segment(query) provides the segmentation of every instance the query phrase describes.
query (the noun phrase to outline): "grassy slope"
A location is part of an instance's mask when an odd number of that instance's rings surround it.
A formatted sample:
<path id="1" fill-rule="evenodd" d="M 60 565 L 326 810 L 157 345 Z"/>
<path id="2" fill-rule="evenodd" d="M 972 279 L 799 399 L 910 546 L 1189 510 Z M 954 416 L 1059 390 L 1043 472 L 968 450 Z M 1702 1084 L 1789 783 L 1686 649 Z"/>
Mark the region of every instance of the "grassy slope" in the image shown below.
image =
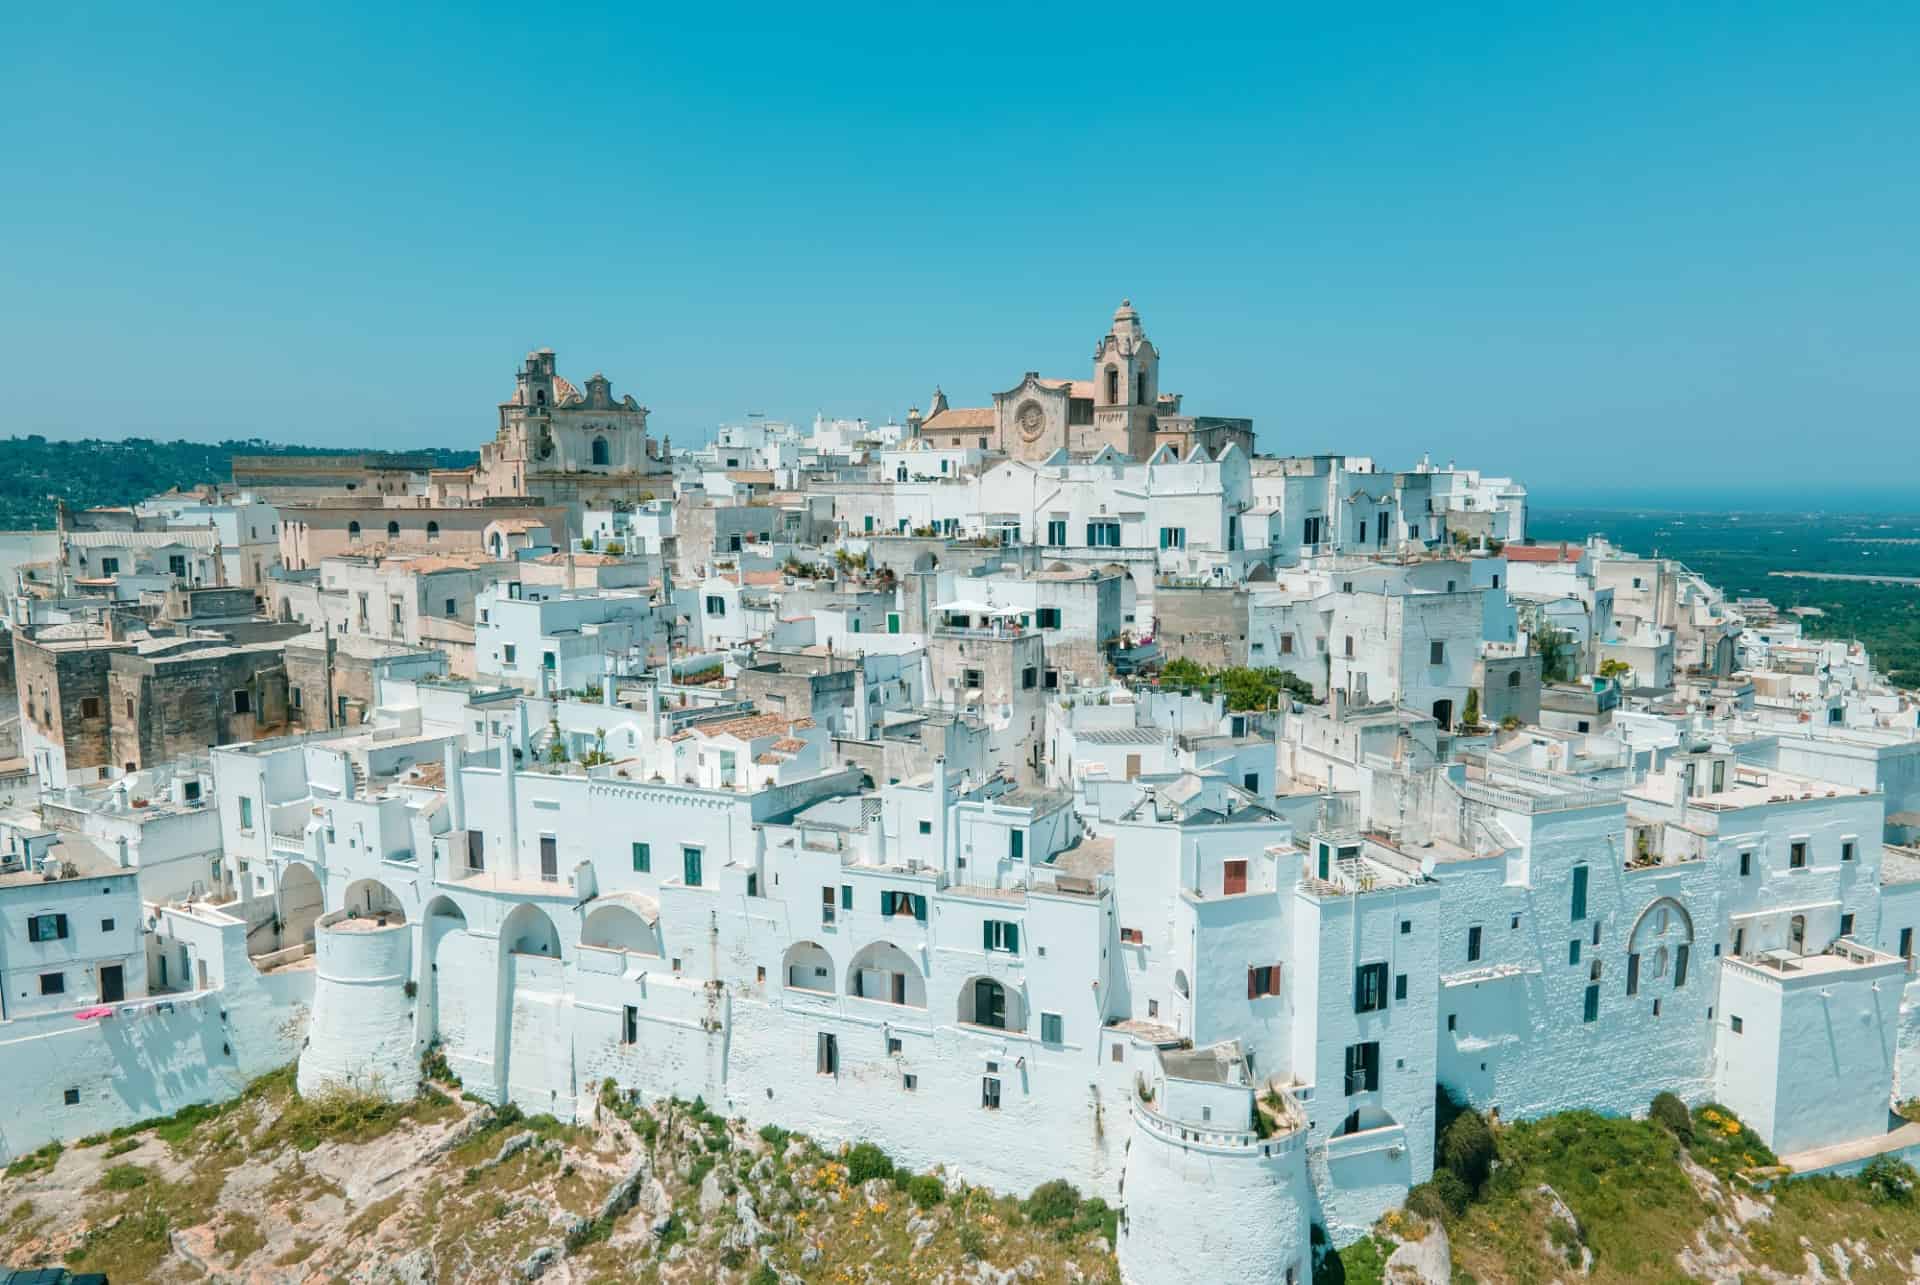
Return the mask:
<path id="1" fill-rule="evenodd" d="M 808 1281 L 926 1281 L 975 1257 L 1006 1268 L 1031 1259 L 1043 1279 L 1062 1280 L 1071 1262 L 1089 1282 L 1116 1281 L 1110 1212 L 1058 1185 L 1022 1201 L 901 1173 L 872 1148 L 833 1154 L 777 1129 L 754 1135 L 695 1104 L 667 1103 L 651 1111 L 608 1098 L 595 1123 L 575 1125 L 499 1111 L 439 1091 L 399 1107 L 345 1095 L 302 1101 L 285 1071 L 254 1084 L 238 1101 L 22 1159 L 0 1181 L 0 1261 L 13 1267 L 64 1262 L 128 1282 L 222 1278 L 344 1280 L 361 1268 L 425 1250 L 439 1282 L 506 1279 L 537 1249 L 565 1257 L 575 1281 L 771 1282 L 788 1272 Z M 604 1220 L 597 1216 L 610 1191 L 643 1160 L 662 1183 L 658 1199 Z M 741 1233 L 743 1192 L 766 1229 L 767 1265 Z M 702 1188 L 722 1198 L 702 1210 Z M 528 1144 L 502 1157 L 510 1139 Z"/>
<path id="2" fill-rule="evenodd" d="M 1688 1148 L 1658 1123 L 1577 1112 L 1504 1126 L 1497 1133 L 1499 1165 L 1464 1213 L 1444 1219 L 1453 1249 L 1456 1280 L 1533 1285 L 1576 1277 L 1582 1246 L 1593 1255 L 1588 1279 L 1602 1285 L 1737 1278 L 1764 1279 L 1761 1268 L 1799 1276 L 1818 1258 L 1826 1275 L 1866 1285 L 1909 1281 L 1920 1243 L 1920 1204 L 1911 1188 L 1878 1186 L 1862 1178 L 1785 1180 L 1762 1192 L 1734 1177 L 1742 1169 L 1763 1168 L 1774 1160 L 1757 1138 L 1723 1110 L 1704 1108 L 1694 1112 L 1694 1139 Z M 1346 1277 L 1350 1282 L 1377 1279 L 1376 1250 L 1361 1248 Z M 1549 1186 L 1577 1219 L 1576 1229 L 1552 1216 Z"/>

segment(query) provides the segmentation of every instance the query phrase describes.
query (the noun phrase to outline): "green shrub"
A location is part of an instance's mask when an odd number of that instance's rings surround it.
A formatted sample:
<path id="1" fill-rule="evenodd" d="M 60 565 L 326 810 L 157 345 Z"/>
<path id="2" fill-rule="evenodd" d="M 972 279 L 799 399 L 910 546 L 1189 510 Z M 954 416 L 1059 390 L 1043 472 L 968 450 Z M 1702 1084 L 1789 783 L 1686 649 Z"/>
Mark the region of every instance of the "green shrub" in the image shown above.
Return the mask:
<path id="1" fill-rule="evenodd" d="M 1439 1169 L 1434 1172 L 1432 1179 L 1411 1189 L 1404 1204 L 1407 1210 L 1429 1220 L 1442 1223 L 1462 1215 L 1470 1204 L 1471 1194 L 1462 1180 L 1449 1170 Z"/>
<path id="2" fill-rule="evenodd" d="M 749 1279 L 748 1285 L 780 1285 L 778 1273 L 768 1264 L 763 1262 Z"/>
<path id="3" fill-rule="evenodd" d="M 1494 1138 L 1485 1120 L 1477 1110 L 1464 1110 L 1448 1125 L 1440 1145 L 1441 1163 L 1465 1184 L 1470 1193 L 1478 1193 L 1491 1171 L 1496 1152 Z"/>
<path id="4" fill-rule="evenodd" d="M 109 1191 L 122 1192 L 136 1189 L 147 1184 L 151 1175 L 146 1169 L 136 1165 L 122 1164 L 112 1166 L 105 1170 L 99 1185 L 103 1189 Z"/>
<path id="5" fill-rule="evenodd" d="M 1867 1188 L 1869 1199 L 1876 1204 L 1913 1204 L 1916 1181 L 1920 1181 L 1920 1176 L 1910 1165 L 1882 1154 L 1869 1162 L 1858 1176 L 1859 1182 Z"/>
<path id="6" fill-rule="evenodd" d="M 1074 1219 L 1079 1212 L 1081 1203 L 1080 1195 L 1072 1185 L 1063 1179 L 1056 1179 L 1036 1187 L 1026 1200 L 1021 1203 L 1021 1210 L 1031 1222 L 1042 1225 Z"/>
<path id="7" fill-rule="evenodd" d="M 1693 1123 L 1691 1114 L 1683 1102 L 1672 1092 L 1662 1092 L 1653 1098 L 1650 1109 L 1650 1118 L 1664 1126 L 1684 1145 L 1690 1145 L 1693 1139 Z"/>
<path id="8" fill-rule="evenodd" d="M 53 1169 L 64 1149 L 60 1141 L 53 1141 L 13 1161 L 4 1172 L 8 1178 L 19 1177 Z"/>
<path id="9" fill-rule="evenodd" d="M 769 1123 L 759 1130 L 759 1137 L 777 1154 L 784 1154 L 793 1135 L 790 1131 Z"/>
<path id="10" fill-rule="evenodd" d="M 894 1173 L 894 1166 L 887 1154 L 872 1143 L 860 1143 L 851 1148 L 845 1158 L 849 1184 L 857 1186 L 875 1178 L 890 1179 Z"/>
<path id="11" fill-rule="evenodd" d="M 941 1203 L 945 1196 L 945 1189 L 940 1179 L 930 1174 L 910 1176 L 906 1185 L 906 1193 L 915 1206 L 923 1210 L 931 1208 Z"/>

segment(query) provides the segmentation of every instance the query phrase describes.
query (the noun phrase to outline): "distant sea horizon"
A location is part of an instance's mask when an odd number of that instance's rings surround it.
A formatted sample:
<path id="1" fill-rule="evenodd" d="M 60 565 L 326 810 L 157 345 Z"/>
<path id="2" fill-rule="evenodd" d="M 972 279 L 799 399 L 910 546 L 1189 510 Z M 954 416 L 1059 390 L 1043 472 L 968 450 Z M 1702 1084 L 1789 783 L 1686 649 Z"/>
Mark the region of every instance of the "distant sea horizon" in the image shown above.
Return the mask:
<path id="1" fill-rule="evenodd" d="M 1622 487 L 1568 487 L 1527 484 L 1529 512 L 1749 513 L 1920 514 L 1920 479 L 1907 491 L 1891 488 L 1826 488 L 1787 485 L 1744 488 L 1685 489 L 1657 485 L 1638 490 Z"/>

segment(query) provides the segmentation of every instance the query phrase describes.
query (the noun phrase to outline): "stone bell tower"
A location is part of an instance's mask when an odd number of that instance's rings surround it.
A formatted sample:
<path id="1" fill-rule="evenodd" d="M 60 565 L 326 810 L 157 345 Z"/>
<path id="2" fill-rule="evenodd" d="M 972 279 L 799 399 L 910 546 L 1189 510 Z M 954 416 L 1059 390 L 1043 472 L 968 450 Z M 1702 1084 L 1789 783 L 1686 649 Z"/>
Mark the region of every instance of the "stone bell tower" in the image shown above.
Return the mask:
<path id="1" fill-rule="evenodd" d="M 1147 339 L 1138 314 L 1126 298 L 1113 315 L 1110 331 L 1097 342 L 1093 365 L 1095 437 L 1141 461 L 1151 456 L 1154 440 L 1154 414 L 1159 394 L 1157 348 Z"/>

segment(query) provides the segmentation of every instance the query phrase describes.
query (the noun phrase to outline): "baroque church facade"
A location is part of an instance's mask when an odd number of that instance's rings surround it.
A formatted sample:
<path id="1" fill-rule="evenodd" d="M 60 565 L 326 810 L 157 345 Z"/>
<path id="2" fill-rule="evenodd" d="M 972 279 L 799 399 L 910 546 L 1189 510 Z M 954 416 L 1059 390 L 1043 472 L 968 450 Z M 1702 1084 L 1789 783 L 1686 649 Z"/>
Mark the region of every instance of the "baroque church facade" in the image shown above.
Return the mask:
<path id="1" fill-rule="evenodd" d="M 581 389 L 558 373 L 555 350 L 546 348 L 529 353 L 517 374 L 513 394 L 499 405 L 496 438 L 482 446 L 479 464 L 471 469 L 436 472 L 432 478 L 435 496 L 475 502 L 491 498 L 537 496 L 549 503 L 605 503 L 671 491 L 670 452 L 647 436 L 648 410 L 630 394 L 615 398 L 609 379 L 596 371 Z"/>

